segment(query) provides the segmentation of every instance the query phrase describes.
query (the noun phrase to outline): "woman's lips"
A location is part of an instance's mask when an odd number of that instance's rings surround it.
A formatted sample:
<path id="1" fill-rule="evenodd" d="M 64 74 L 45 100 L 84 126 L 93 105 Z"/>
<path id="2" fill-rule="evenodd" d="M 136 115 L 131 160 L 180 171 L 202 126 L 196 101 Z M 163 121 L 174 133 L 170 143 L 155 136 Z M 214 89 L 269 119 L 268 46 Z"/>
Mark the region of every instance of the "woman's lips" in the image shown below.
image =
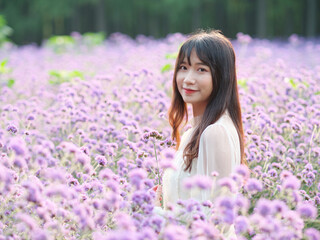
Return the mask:
<path id="1" fill-rule="evenodd" d="M 197 90 L 188 89 L 184 88 L 185 93 L 187 94 L 191 94 L 197 91 Z"/>

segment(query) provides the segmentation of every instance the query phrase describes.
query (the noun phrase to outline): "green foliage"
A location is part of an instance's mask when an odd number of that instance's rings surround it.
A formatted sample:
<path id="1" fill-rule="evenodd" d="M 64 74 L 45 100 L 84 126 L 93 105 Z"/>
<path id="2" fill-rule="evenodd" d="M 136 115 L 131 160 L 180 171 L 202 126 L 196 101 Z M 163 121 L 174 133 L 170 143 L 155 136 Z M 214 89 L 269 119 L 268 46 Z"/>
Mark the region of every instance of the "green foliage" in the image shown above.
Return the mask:
<path id="1" fill-rule="evenodd" d="M 13 79 L 9 79 L 7 83 L 7 86 L 11 88 L 15 83 L 15 80 Z"/>
<path id="2" fill-rule="evenodd" d="M 247 89 L 248 88 L 247 83 L 247 79 L 238 79 L 238 85 L 245 89 Z"/>
<path id="3" fill-rule="evenodd" d="M 75 43 L 75 39 L 73 37 L 69 36 L 54 36 L 49 38 L 46 45 L 50 48 L 52 48 L 55 52 L 60 53 L 62 53 L 73 47 Z"/>
<path id="4" fill-rule="evenodd" d="M 0 81 L 1 85 L 6 85 L 11 88 L 14 85 L 15 81 L 15 80 L 9 77 L 8 78 L 8 74 L 12 72 L 12 69 L 7 66 L 8 61 L 9 60 L 5 59 L 1 61 L 0 62 Z"/>
<path id="5" fill-rule="evenodd" d="M 8 60 L 7 59 L 3 59 L 5 60 L 0 61 L 0 74 L 6 74 L 11 72 L 11 69 L 8 67 L 7 66 Z"/>
<path id="6" fill-rule="evenodd" d="M 104 32 L 94 33 L 89 32 L 84 34 L 83 35 L 83 41 L 86 45 L 91 46 L 101 45 L 104 42 L 105 38 L 105 34 Z"/>
<path id="7" fill-rule="evenodd" d="M 76 49 L 80 44 L 84 44 L 86 46 L 90 48 L 91 47 L 103 44 L 104 41 L 106 37 L 104 32 L 94 33 L 87 32 L 89 33 L 84 33 L 82 36 L 76 37 L 66 35 L 60 36 L 53 36 L 48 39 L 46 43 L 46 46 L 52 49 L 57 53 L 63 53 L 67 51 L 72 49 Z"/>
<path id="8" fill-rule="evenodd" d="M 293 89 L 297 89 L 298 84 L 297 84 L 293 78 L 289 78 L 291 79 L 288 79 L 288 81 L 292 87 Z"/>
<path id="9" fill-rule="evenodd" d="M 0 15 L 0 48 L 2 44 L 9 41 L 8 37 L 12 34 L 12 29 L 8 26 L 6 25 L 7 23 L 4 17 L 5 16 Z"/>
<path id="10" fill-rule="evenodd" d="M 173 69 L 172 65 L 168 63 L 169 64 L 166 64 L 162 67 L 161 72 L 163 73 L 171 70 L 172 69 Z"/>
<path id="11" fill-rule="evenodd" d="M 169 53 L 165 55 L 165 58 L 168 59 L 176 59 L 178 55 L 178 52 L 174 53 Z"/>
<path id="12" fill-rule="evenodd" d="M 84 80 L 84 73 L 81 72 L 77 70 L 72 71 L 68 71 L 60 70 L 61 71 L 55 70 L 51 70 L 49 73 L 50 78 L 49 79 L 49 83 L 53 85 L 58 85 L 65 82 L 69 82 L 73 80 L 75 78 L 79 78 L 82 80 Z"/>

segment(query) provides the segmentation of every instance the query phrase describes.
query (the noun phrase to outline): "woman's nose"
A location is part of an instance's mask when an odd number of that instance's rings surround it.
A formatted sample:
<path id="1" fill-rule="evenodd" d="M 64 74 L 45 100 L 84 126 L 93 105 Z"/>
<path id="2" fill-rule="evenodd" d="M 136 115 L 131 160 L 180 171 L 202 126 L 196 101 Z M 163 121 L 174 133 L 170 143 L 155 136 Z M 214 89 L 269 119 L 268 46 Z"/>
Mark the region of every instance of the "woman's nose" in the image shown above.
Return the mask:
<path id="1" fill-rule="evenodd" d="M 193 71 L 189 71 L 186 75 L 184 79 L 184 83 L 189 84 L 194 84 L 195 82 L 195 77 L 193 73 L 191 72 Z"/>

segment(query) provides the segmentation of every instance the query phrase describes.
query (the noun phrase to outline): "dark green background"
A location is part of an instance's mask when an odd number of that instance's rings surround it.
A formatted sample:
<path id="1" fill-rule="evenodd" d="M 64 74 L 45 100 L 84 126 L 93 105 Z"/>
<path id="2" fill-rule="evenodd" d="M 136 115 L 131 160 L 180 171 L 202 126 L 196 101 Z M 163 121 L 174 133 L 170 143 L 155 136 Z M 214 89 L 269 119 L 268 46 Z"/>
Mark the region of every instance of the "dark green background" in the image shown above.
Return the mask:
<path id="1" fill-rule="evenodd" d="M 199 28 L 212 28 L 219 29 L 230 38 L 234 38 L 239 31 L 260 38 L 285 38 L 294 33 L 304 36 L 320 36 L 320 0 L 0 0 L 0 14 L 4 15 L 8 24 L 14 31 L 10 38 L 17 44 L 24 44 L 32 42 L 41 43 L 43 39 L 46 39 L 53 35 L 67 35 L 74 31 L 82 33 L 103 31 L 108 35 L 114 32 L 120 32 L 134 37 L 139 34 L 160 38 L 174 32 L 189 33 Z"/>

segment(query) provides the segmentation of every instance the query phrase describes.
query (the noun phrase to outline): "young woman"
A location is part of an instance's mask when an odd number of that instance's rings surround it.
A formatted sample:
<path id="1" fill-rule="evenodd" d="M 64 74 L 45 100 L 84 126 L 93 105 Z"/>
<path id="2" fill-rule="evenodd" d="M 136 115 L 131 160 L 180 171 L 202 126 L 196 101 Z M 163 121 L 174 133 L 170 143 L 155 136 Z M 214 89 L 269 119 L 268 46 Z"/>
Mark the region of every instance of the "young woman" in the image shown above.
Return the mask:
<path id="1" fill-rule="evenodd" d="M 213 185 L 212 190 L 190 191 L 186 190 L 183 185 L 184 180 L 195 175 L 212 176 L 213 171 L 218 173 L 218 179 L 229 176 L 238 165 L 245 164 L 244 155 L 244 141 L 236 74 L 235 55 L 233 48 L 229 40 L 218 31 L 206 32 L 202 31 L 189 37 L 181 47 L 176 62 L 173 80 L 173 93 L 171 106 L 169 112 L 169 122 L 173 129 L 172 137 L 177 143 L 177 150 L 174 161 L 176 170 L 167 169 L 163 176 L 163 186 L 158 186 L 156 205 L 160 207 L 160 201 L 163 197 L 163 206 L 166 211 L 168 204 L 175 204 L 178 199 L 188 199 L 192 198 L 202 201 L 209 200 L 213 201 L 218 195 L 217 186 Z M 180 139 L 181 126 L 184 120 L 188 122 L 187 104 L 191 104 L 193 113 L 192 128 L 187 130 Z"/>

